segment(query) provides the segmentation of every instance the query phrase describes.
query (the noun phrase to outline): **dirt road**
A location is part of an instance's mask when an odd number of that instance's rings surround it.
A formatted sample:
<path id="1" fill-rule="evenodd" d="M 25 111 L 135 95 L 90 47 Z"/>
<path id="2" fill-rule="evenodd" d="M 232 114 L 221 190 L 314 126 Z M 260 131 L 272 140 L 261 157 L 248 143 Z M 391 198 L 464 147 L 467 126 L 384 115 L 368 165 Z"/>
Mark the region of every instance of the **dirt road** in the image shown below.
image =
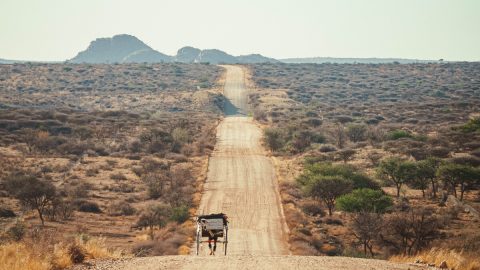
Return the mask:
<path id="1" fill-rule="evenodd" d="M 270 158 L 266 154 L 261 145 L 262 131 L 247 114 L 247 90 L 245 86 L 243 69 L 235 66 L 225 66 L 227 74 L 224 94 L 229 100 L 225 107 L 226 116 L 217 129 L 217 143 L 210 159 L 207 180 L 199 209 L 199 214 L 224 212 L 230 217 L 228 255 L 223 257 L 223 249 L 220 245 L 215 256 L 207 256 L 208 247 L 203 246 L 199 256 L 168 256 L 100 261 L 94 262 L 93 266 L 76 269 L 95 269 L 142 270 L 165 269 L 293 269 L 350 269 L 354 270 L 391 269 L 424 269 L 413 265 L 393 264 L 385 261 L 357 259 L 340 257 L 318 257 L 288 256 L 288 248 L 286 238 L 286 227 L 282 214 L 275 177 L 275 171 Z"/>
<path id="2" fill-rule="evenodd" d="M 199 214 L 224 212 L 229 216 L 229 242 L 228 247 L 230 255 L 281 255 L 288 254 L 284 231 L 286 227 L 281 214 L 281 206 L 277 192 L 274 169 L 271 160 L 267 156 L 261 144 L 262 131 L 253 121 L 251 117 L 247 117 L 247 90 L 245 86 L 243 70 L 239 67 L 233 66 L 226 66 L 227 76 L 224 93 L 228 101 L 225 107 L 226 116 L 217 129 L 217 142 L 215 150 L 210 159 L 207 180 L 199 209 Z"/>

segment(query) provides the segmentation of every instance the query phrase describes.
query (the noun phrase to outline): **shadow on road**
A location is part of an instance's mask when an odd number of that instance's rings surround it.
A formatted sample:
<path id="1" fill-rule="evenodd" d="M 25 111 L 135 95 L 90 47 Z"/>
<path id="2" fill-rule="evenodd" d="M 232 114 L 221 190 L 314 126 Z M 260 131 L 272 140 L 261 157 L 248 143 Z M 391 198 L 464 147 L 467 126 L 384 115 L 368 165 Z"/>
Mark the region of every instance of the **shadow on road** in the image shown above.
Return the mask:
<path id="1" fill-rule="evenodd" d="M 230 116 L 245 116 L 246 118 L 247 114 L 244 111 L 233 104 L 229 99 L 225 97 L 224 102 L 224 110 L 225 116 L 229 117 Z"/>

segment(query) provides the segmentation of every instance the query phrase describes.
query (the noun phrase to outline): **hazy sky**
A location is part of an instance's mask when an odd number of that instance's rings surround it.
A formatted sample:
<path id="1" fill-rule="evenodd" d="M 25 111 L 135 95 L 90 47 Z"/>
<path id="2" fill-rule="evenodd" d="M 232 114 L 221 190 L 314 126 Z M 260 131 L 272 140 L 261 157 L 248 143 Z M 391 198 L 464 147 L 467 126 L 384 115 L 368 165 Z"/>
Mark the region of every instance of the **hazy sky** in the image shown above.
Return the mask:
<path id="1" fill-rule="evenodd" d="M 87 47 L 91 41 L 98 37 L 107 37 L 124 33 L 134 35 L 156 50 L 172 55 L 181 47 L 189 45 L 204 49 L 217 48 L 235 55 L 257 53 L 278 58 L 320 56 L 345 57 L 389 57 L 480 61 L 480 0 L 260 0 L 61 0 L 0 0 L 0 58 L 27 60 L 66 60 Z"/>

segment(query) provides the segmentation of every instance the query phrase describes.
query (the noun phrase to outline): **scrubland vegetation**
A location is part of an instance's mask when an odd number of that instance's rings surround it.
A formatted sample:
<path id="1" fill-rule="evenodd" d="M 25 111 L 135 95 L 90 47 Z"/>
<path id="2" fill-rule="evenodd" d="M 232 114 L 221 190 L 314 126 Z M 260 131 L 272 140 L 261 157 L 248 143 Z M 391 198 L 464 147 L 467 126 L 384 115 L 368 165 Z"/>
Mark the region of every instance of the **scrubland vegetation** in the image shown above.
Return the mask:
<path id="1" fill-rule="evenodd" d="M 67 64 L 13 64 L 0 67 L 0 269 L 60 269 L 89 258 L 117 256 L 121 254 L 145 255 L 182 254 L 187 253 L 193 233 L 190 218 L 200 199 L 200 193 L 206 172 L 207 158 L 215 143 L 215 128 L 221 115 L 223 99 L 216 85 L 220 75 L 220 67 L 205 65 L 167 64 L 77 65 Z"/>
<path id="2" fill-rule="evenodd" d="M 444 260 L 451 269 L 480 269 L 480 263 L 475 255 L 480 244 L 480 124 L 480 63 L 442 63 L 436 64 L 287 64 L 259 64 L 250 66 L 250 74 L 256 89 L 249 95 L 255 119 L 265 126 L 264 143 L 271 151 L 277 164 L 281 195 L 285 214 L 290 230 L 290 245 L 293 254 L 314 255 L 339 255 L 361 257 L 390 258 L 394 260 L 440 264 Z"/>

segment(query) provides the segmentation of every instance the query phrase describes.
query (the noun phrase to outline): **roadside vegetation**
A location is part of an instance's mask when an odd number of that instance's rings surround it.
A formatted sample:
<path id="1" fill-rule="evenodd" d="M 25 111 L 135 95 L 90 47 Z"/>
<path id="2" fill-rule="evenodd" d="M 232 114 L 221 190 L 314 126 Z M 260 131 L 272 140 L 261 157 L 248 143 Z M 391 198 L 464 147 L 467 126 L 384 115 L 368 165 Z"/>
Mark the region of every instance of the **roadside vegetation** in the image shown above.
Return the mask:
<path id="1" fill-rule="evenodd" d="M 173 254 L 186 254 L 191 244 L 192 228 L 191 215 L 199 202 L 201 189 L 206 175 L 207 158 L 215 143 L 215 128 L 221 116 L 223 100 L 215 86 L 220 74 L 220 67 L 205 65 L 167 64 L 84 65 L 62 64 L 14 64 L 0 66 L 0 269 L 61 269 L 89 258 L 109 257 L 130 254 L 138 256 Z"/>
<path id="2" fill-rule="evenodd" d="M 450 63 L 446 64 L 258 64 L 249 66 L 256 89 L 249 95 L 254 118 L 265 126 L 264 145 L 270 150 L 277 165 L 282 201 L 290 232 L 290 245 L 293 254 L 388 258 L 399 261 L 434 263 L 439 266 L 443 260 L 451 269 L 479 269 L 480 261 L 474 256 L 480 243 L 479 225 L 480 197 L 480 135 L 479 131 L 480 107 L 480 63 Z"/>

